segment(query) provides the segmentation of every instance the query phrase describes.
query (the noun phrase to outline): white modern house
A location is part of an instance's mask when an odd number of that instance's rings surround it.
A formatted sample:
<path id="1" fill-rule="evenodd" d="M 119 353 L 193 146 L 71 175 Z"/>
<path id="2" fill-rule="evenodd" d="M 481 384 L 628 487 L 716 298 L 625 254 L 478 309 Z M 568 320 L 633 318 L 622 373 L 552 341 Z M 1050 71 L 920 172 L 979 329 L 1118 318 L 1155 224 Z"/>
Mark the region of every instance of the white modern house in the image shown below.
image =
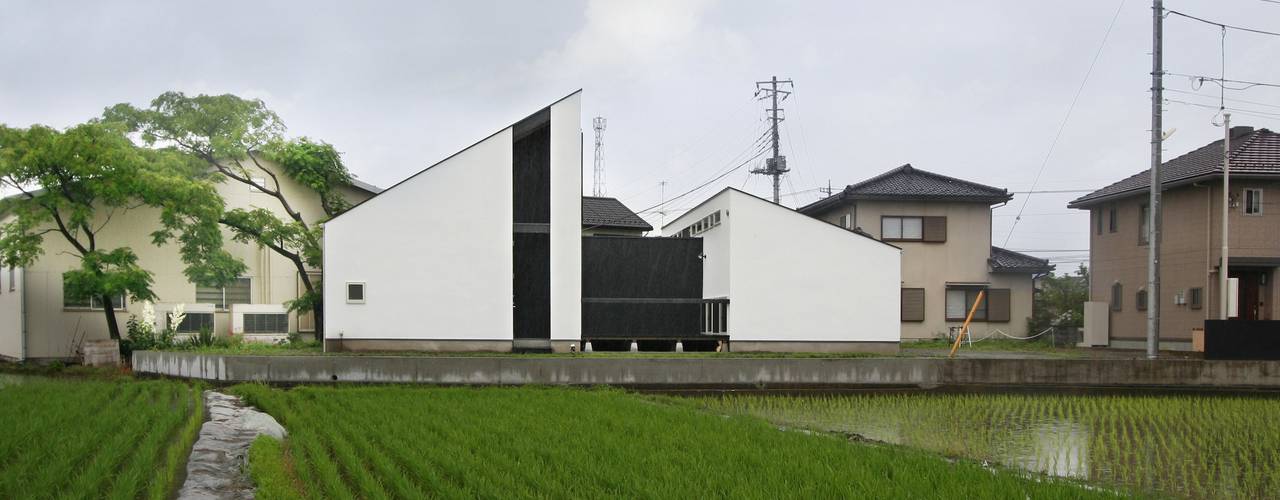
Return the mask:
<path id="1" fill-rule="evenodd" d="M 663 227 L 663 236 L 696 237 L 703 239 L 703 292 L 705 299 L 722 301 L 728 316 L 720 320 L 732 351 L 896 352 L 900 338 L 900 305 L 901 249 L 867 235 L 822 221 L 733 188 L 726 188 Z"/>
<path id="2" fill-rule="evenodd" d="M 508 351 L 514 348 L 567 350 L 581 339 L 582 152 L 579 90 L 408 178 L 325 224 L 325 343 L 327 349 L 357 350 L 391 350 Z"/>
<path id="3" fill-rule="evenodd" d="M 900 248 L 737 191 L 727 188 L 673 222 L 663 231 L 674 238 L 640 237 L 650 227 L 617 200 L 583 197 L 579 90 L 393 186 L 325 223 L 324 343 L 327 350 L 568 351 L 593 344 L 597 350 L 673 350 L 682 345 L 691 350 L 780 351 L 896 351 L 899 339 Z"/>

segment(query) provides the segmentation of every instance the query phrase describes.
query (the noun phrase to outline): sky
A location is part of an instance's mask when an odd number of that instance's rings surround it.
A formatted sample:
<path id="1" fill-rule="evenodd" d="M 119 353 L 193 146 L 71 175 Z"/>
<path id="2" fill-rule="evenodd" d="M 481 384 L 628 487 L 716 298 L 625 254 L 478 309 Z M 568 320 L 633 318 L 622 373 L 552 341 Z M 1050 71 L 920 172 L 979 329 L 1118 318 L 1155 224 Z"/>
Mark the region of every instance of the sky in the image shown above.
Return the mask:
<path id="1" fill-rule="evenodd" d="M 307 136 L 337 145 L 349 170 L 366 182 L 387 187 L 581 87 L 583 92 L 584 191 L 592 191 L 592 117 L 603 116 L 606 193 L 639 211 L 686 193 L 644 216 L 657 227 L 727 185 L 769 197 L 770 178 L 749 174 L 756 141 L 768 123 L 754 83 L 774 76 L 794 81 L 793 95 L 782 104 L 781 148 L 792 171 L 782 180 L 783 203 L 794 208 L 817 200 L 827 184 L 840 188 L 908 163 L 918 168 L 1018 192 L 1010 203 L 993 209 L 993 244 L 1050 258 L 1066 271 L 1088 256 L 1088 216 L 1065 205 L 1074 198 L 1145 169 L 1150 164 L 1151 4 L 1140 0 L 861 2 L 663 0 L 633 1 L 175 2 L 5 1 L 0 25 L 0 124 L 66 127 L 99 116 L 105 107 L 122 101 L 142 106 L 166 90 L 260 98 L 283 118 L 291 136 Z M 1172 15 L 1165 20 L 1165 71 L 1280 84 L 1280 37 L 1228 31 L 1224 52 L 1219 28 Z M 1172 158 L 1223 136 L 1214 123 L 1220 92 L 1214 84 L 1166 76 L 1165 158 Z M 1280 32 L 1280 3 L 1267 0 L 1167 1 L 1165 7 L 1226 24 Z M 1226 93 L 1235 125 L 1280 128 L 1280 87 L 1257 87 Z M 731 173 L 697 191 L 688 191 L 736 167 Z"/>

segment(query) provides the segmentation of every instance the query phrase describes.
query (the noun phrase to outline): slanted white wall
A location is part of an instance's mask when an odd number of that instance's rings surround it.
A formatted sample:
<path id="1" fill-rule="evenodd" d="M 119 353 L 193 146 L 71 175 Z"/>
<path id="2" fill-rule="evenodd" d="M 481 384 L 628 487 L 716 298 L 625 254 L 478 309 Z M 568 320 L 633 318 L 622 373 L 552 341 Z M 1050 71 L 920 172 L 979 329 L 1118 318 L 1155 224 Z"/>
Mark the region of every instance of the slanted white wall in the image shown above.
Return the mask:
<path id="1" fill-rule="evenodd" d="M 582 144 L 580 118 L 580 94 L 575 94 L 551 106 L 550 168 L 551 172 L 550 199 L 550 249 L 551 263 L 550 304 L 551 340 L 580 340 L 581 331 L 582 195 Z"/>
<path id="2" fill-rule="evenodd" d="M 512 244 L 512 130 L 508 128 L 388 190 L 326 224 L 324 266 L 325 338 L 330 339 L 459 339 L 512 340 Z M 364 282 L 367 290 L 364 304 L 346 303 L 346 282 Z"/>
<path id="3" fill-rule="evenodd" d="M 733 189 L 726 189 L 665 227 L 663 233 L 670 236 L 718 209 L 722 211 L 722 224 L 700 235 L 704 238 L 704 298 L 729 296 L 729 333 L 731 341 L 848 342 L 899 342 L 901 250 Z"/>
<path id="4" fill-rule="evenodd" d="M 8 268 L 0 268 L 0 358 L 19 359 L 25 359 L 24 348 L 23 327 L 24 305 L 23 294 L 26 288 L 23 282 L 23 269 L 15 268 L 11 273 Z"/>

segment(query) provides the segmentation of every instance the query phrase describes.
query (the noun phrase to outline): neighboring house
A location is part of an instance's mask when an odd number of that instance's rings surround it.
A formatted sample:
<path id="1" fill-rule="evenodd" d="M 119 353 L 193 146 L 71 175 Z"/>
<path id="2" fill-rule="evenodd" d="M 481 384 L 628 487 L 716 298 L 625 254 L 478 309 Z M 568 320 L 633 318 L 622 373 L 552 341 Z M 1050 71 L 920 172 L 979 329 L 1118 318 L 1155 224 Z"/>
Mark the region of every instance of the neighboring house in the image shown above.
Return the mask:
<path id="1" fill-rule="evenodd" d="M 605 197 L 582 196 L 582 223 L 584 236 L 642 236 L 653 229 L 653 227 L 615 198 Z"/>
<path id="2" fill-rule="evenodd" d="M 901 252 L 896 246 L 800 214 L 791 209 L 733 188 L 726 188 L 664 226 L 663 235 L 703 239 L 703 298 L 721 301 L 726 311 L 715 317 L 731 351 L 874 352 L 898 352 L 899 296 L 885 292 L 898 289 Z"/>
<path id="3" fill-rule="evenodd" d="M 283 303 L 297 297 L 302 286 L 292 263 L 269 250 L 253 244 L 234 242 L 225 231 L 224 247 L 248 266 L 243 276 L 224 288 L 197 287 L 186 279 L 177 244 L 154 246 L 150 235 L 158 223 L 158 209 L 142 207 L 115 214 L 98 239 L 99 248 L 129 246 L 137 253 L 141 266 L 155 274 L 152 289 L 158 297 L 157 309 L 159 325 L 164 327 L 164 314 L 177 304 L 185 304 L 187 319 L 179 328 L 180 333 L 194 333 L 205 327 L 218 334 L 242 333 L 249 337 L 276 338 L 291 332 L 315 332 L 310 315 L 285 314 Z M 57 232 L 44 235 L 43 253 L 35 264 L 25 269 L 4 269 L 0 274 L 0 358 L 21 359 L 62 359 L 75 357 L 77 347 L 84 341 L 109 338 L 100 300 L 77 301 L 64 297 L 62 273 L 79 266 L 79 260 L 69 254 L 69 244 Z M 216 185 L 228 208 L 265 208 L 284 216 L 276 200 L 241 183 L 228 180 Z M 276 171 L 283 192 L 308 221 L 315 224 L 325 216 L 316 194 L 291 180 L 271 162 L 261 162 Z M 379 188 L 355 181 L 341 193 L 354 204 L 377 194 Z M 142 305 L 122 296 L 116 306 L 122 337 L 129 315 L 141 315 Z M 99 224 L 110 215 L 99 214 Z"/>
<path id="4" fill-rule="evenodd" d="M 1163 226 L 1161 262 L 1161 347 L 1167 349 L 1190 349 L 1192 329 L 1203 327 L 1204 320 L 1218 318 L 1221 235 L 1223 140 L 1218 140 L 1164 163 L 1161 168 Z M 1280 294 L 1275 270 L 1280 264 L 1280 211 L 1273 203 L 1280 187 L 1280 133 L 1247 127 L 1232 127 L 1229 211 L 1229 277 L 1239 278 L 1238 319 L 1280 319 L 1275 300 Z M 1145 347 L 1147 304 L 1154 299 L 1147 296 L 1148 250 L 1147 233 L 1150 174 L 1148 169 L 1072 201 L 1067 207 L 1090 211 L 1090 300 L 1109 303 L 1109 334 L 1111 347 Z"/>
<path id="5" fill-rule="evenodd" d="M 1032 315 L 1035 278 L 1053 270 L 1048 261 L 991 246 L 992 206 L 1006 203 L 1013 197 L 1005 190 L 917 169 L 908 164 L 846 188 L 841 192 L 798 209 L 802 213 L 881 240 L 902 248 L 901 269 L 901 336 L 904 341 L 942 337 L 961 325 L 976 299 L 979 291 L 985 291 L 986 300 L 979 304 L 971 328 L 976 337 L 1002 333 L 1018 337 L 1028 336 L 1028 320 Z"/>

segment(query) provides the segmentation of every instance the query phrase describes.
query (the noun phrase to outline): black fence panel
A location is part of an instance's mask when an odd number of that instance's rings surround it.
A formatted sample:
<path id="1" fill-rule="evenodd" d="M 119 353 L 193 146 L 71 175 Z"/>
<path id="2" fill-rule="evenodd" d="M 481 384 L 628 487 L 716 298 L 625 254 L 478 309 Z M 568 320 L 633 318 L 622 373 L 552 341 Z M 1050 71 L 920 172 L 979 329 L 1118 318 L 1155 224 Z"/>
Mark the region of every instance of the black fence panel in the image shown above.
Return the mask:
<path id="1" fill-rule="evenodd" d="M 1205 322 L 1204 345 L 1204 358 L 1212 360 L 1280 360 L 1280 321 L 1270 320 L 1209 320 Z"/>
<path id="2" fill-rule="evenodd" d="M 513 315 L 514 339 L 550 339 L 550 245 L 549 234 L 541 233 L 515 233 L 513 252 Z"/>
<path id="3" fill-rule="evenodd" d="M 702 268 L 702 239 L 693 238 L 583 237 L 583 306 L 582 329 L 584 338 L 682 338 L 695 337 L 701 334 Z"/>

